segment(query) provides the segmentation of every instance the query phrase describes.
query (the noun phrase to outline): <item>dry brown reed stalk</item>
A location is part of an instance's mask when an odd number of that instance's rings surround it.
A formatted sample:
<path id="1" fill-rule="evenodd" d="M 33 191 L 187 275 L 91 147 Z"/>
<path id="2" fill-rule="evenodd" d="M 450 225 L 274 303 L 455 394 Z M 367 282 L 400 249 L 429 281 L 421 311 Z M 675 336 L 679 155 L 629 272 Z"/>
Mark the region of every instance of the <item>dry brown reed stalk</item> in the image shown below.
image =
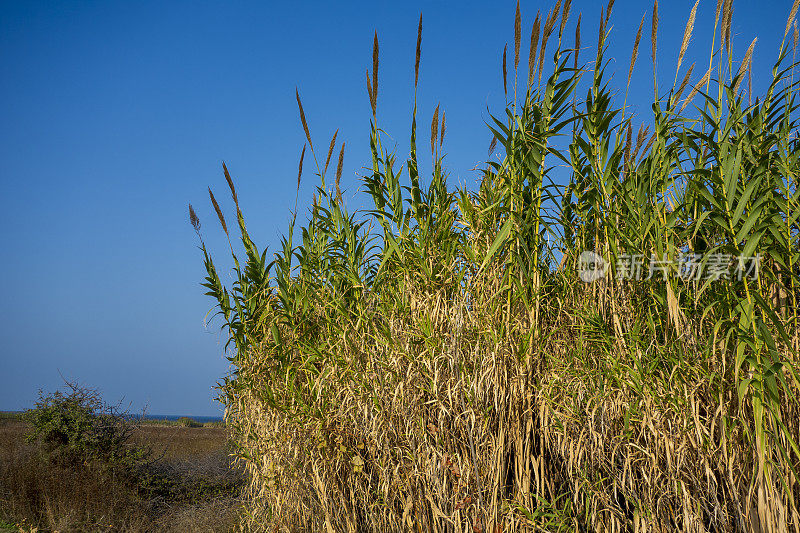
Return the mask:
<path id="1" fill-rule="evenodd" d="M 331 140 L 326 158 L 325 165 L 324 164 L 323 174 L 325 174 L 327 170 L 333 151 L 335 146 L 336 140 L 338 133 L 338 128 L 334 134 Z"/>
<path id="2" fill-rule="evenodd" d="M 684 55 L 687 49 L 693 32 L 697 8 L 700 0 L 697 0 L 692 9 L 688 20 L 685 29 L 680 49 L 676 71 L 676 81 L 677 79 L 677 75 L 682 63 Z"/>
<path id="3" fill-rule="evenodd" d="M 199 219 L 196 214 L 190 202 L 189 207 L 189 214 L 190 222 L 195 231 L 199 237 L 200 233 L 201 225 Z"/>
<path id="4" fill-rule="evenodd" d="M 438 133 L 439 121 L 438 123 L 439 109 L 438 103 L 433 115 L 431 126 L 431 136 L 430 140 L 431 150 L 432 156 L 435 152 L 435 144 L 437 139 Z"/>
<path id="5" fill-rule="evenodd" d="M 507 99 L 508 94 L 507 85 L 507 59 L 506 61 L 507 53 L 507 43 L 504 47 L 502 58 L 502 73 L 504 93 Z"/>
<path id="6" fill-rule="evenodd" d="M 229 236 L 229 234 L 224 216 L 209 186 L 208 190 L 211 201 L 214 208 L 218 217 L 225 234 Z"/>
<path id="7" fill-rule="evenodd" d="M 638 50 L 642 34 L 643 26 L 645 19 L 645 15 L 643 15 L 642 19 L 639 26 L 635 39 L 631 57 L 627 80 L 627 86 L 629 86 L 633 70 L 638 57 Z"/>
<path id="8" fill-rule="evenodd" d="M 345 147 L 346 143 L 343 142 L 340 150 L 337 167 L 335 181 L 336 197 L 337 201 L 341 206 L 342 200 L 340 185 L 340 182 L 342 174 Z"/>
<path id="9" fill-rule="evenodd" d="M 414 85 L 416 89 L 418 83 L 419 69 L 421 54 L 422 25 L 422 14 L 420 14 L 418 29 L 416 46 L 415 65 L 415 83 Z"/>
<path id="10" fill-rule="evenodd" d="M 231 177 L 224 161 L 222 164 L 225 178 L 231 192 L 237 211 L 239 211 L 239 204 L 238 199 L 234 185 Z"/>
<path id="11" fill-rule="evenodd" d="M 744 57 L 736 76 L 737 80 L 733 88 L 734 93 L 738 92 L 739 88 L 750 65 L 755 45 L 757 41 L 757 38 L 754 38 L 749 47 Z"/>
<path id="12" fill-rule="evenodd" d="M 520 4 L 519 0 L 518 0 L 516 6 L 515 18 L 514 27 L 514 66 L 515 72 L 518 67 L 520 50 L 521 40 L 521 21 Z"/>
<path id="13" fill-rule="evenodd" d="M 377 34 L 376 30 L 374 34 L 372 57 L 373 68 L 372 77 L 373 108 L 373 114 L 377 113 L 376 112 L 378 93 L 378 81 L 379 59 L 379 46 Z"/>
<path id="14" fill-rule="evenodd" d="M 577 71 L 578 65 L 579 54 L 581 43 L 581 25 L 582 13 L 579 13 L 575 33 L 575 42 L 574 63 L 574 67 Z"/>
<path id="15" fill-rule="evenodd" d="M 299 110 L 299 112 L 303 129 L 308 141 L 309 145 L 313 151 L 313 146 L 310 134 L 301 100 L 299 95 L 299 91 L 296 86 L 296 98 Z"/>
<path id="16" fill-rule="evenodd" d="M 540 13 L 537 12 L 531 32 L 529 54 L 529 68 L 528 83 L 531 84 L 535 74 L 536 62 L 536 50 L 538 46 L 538 42 L 540 29 Z"/>
<path id="17" fill-rule="evenodd" d="M 714 25 L 715 29 L 715 31 L 718 25 L 722 7 L 724 0 L 717 0 L 717 2 L 715 10 L 715 21 Z"/>
<path id="18" fill-rule="evenodd" d="M 440 137 L 439 142 L 440 146 L 442 146 L 445 135 L 446 130 L 445 113 L 443 110 L 442 114 L 440 132 Z"/>

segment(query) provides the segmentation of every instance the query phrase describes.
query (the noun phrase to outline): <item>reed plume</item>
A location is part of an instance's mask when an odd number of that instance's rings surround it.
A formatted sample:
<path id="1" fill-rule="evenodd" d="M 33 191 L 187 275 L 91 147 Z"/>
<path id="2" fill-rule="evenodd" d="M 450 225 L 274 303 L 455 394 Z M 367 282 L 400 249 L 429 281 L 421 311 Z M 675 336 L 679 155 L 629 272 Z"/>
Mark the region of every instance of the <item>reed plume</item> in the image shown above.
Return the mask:
<path id="1" fill-rule="evenodd" d="M 627 79 L 627 85 L 629 86 L 633 70 L 638 57 L 638 50 L 642 34 L 643 26 L 645 20 L 645 16 L 643 16 L 641 21 L 636 35 L 632 52 L 631 57 L 629 69 Z"/>
<path id="2" fill-rule="evenodd" d="M 379 46 L 377 34 L 376 30 L 374 34 L 372 57 L 373 67 L 372 77 L 373 113 L 374 115 L 376 112 L 378 93 L 378 81 L 379 59 Z"/>
<path id="3" fill-rule="evenodd" d="M 708 69 L 703 77 L 698 84 L 694 86 L 692 90 L 684 101 L 681 108 L 680 107 L 679 113 L 683 111 L 689 104 L 693 99 L 699 91 L 702 86 L 709 82 L 711 74 L 713 70 L 713 66 Z"/>
<path id="4" fill-rule="evenodd" d="M 504 93 L 507 99 L 508 94 L 507 87 L 507 59 L 506 61 L 507 53 L 507 43 L 504 47 L 502 58 L 502 73 Z"/>
<path id="5" fill-rule="evenodd" d="M 790 29 L 797 13 L 798 9 L 800 6 L 800 0 L 795 0 L 793 4 L 786 24 L 784 36 L 784 41 L 788 35 Z"/>
<path id="6" fill-rule="evenodd" d="M 566 0 L 563 8 L 559 30 L 559 41 L 560 41 L 571 11 L 571 0 Z"/>
<path id="7" fill-rule="evenodd" d="M 680 85 L 675 93 L 674 100 L 676 102 L 679 100 L 684 91 L 693 72 L 695 66 L 694 62 L 687 71 Z"/>
<path id="8" fill-rule="evenodd" d="M 302 126 L 308 142 L 309 146 L 313 149 L 313 145 L 312 143 L 309 129 L 302 104 L 299 94 L 299 91 L 296 87 L 296 98 L 299 110 L 300 117 Z"/>
<path id="9" fill-rule="evenodd" d="M 544 70 L 544 61 L 547 43 L 554 28 L 555 21 L 557 16 L 554 11 L 548 13 L 542 33 L 542 39 L 540 47 L 539 60 L 539 74 L 538 78 L 540 83 Z"/>
<path id="10" fill-rule="evenodd" d="M 336 140 L 338 133 L 338 128 L 334 134 L 331 140 L 324 167 L 323 174 L 325 174 L 327 170 L 333 151 L 335 146 Z"/>
<path id="11" fill-rule="evenodd" d="M 374 93 L 372 86 L 372 82 L 369 73 L 368 68 L 365 72 L 366 78 L 366 82 L 371 111 L 372 111 L 373 117 L 376 117 L 376 103 Z"/>
<path id="12" fill-rule="evenodd" d="M 189 216 L 190 222 L 195 231 L 199 237 L 200 233 L 201 225 L 199 219 L 196 214 L 190 202 L 189 207 Z"/>
<path id="13" fill-rule="evenodd" d="M 574 63 L 574 69 L 577 70 L 578 66 L 579 55 L 581 44 L 581 25 L 582 13 L 579 13 L 575 32 L 575 40 Z"/>
<path id="14" fill-rule="evenodd" d="M 422 25 L 422 14 L 420 15 L 418 26 L 417 39 L 416 45 L 415 66 L 415 83 L 414 85 L 416 89 L 418 83 L 419 69 L 421 54 Z"/>
<path id="15" fill-rule="evenodd" d="M 231 177 L 224 161 L 222 164 L 225 178 L 230 189 L 237 211 L 239 211 L 239 204 L 238 199 L 234 185 Z"/>
<path id="16" fill-rule="evenodd" d="M 659 20 L 658 9 L 658 0 L 654 0 L 654 3 L 652 11 L 651 39 L 651 56 L 654 66 L 656 61 L 657 43 L 657 36 Z"/>
<path id="17" fill-rule="evenodd" d="M 342 201 L 342 197 L 341 193 L 340 182 L 342 174 L 345 148 L 346 143 L 343 142 L 340 150 L 337 167 L 335 181 L 336 196 L 337 202 L 341 205 Z"/>
<path id="18" fill-rule="evenodd" d="M 677 74 L 680 69 L 684 55 L 688 47 L 694 27 L 697 8 L 700 0 L 697 0 L 692 9 L 686 25 L 678 58 L 676 73 L 676 80 L 677 78 Z"/>
<path id="19" fill-rule="evenodd" d="M 536 52 L 538 43 L 540 28 L 540 14 L 537 12 L 531 32 L 529 55 L 529 72 L 528 81 L 530 85 L 534 79 L 536 64 Z"/>
<path id="20" fill-rule="evenodd" d="M 438 128 L 439 124 L 438 120 L 439 112 L 439 107 L 438 103 L 433 115 L 431 126 L 431 136 L 430 141 L 431 149 L 431 153 L 434 154 L 435 150 L 435 145 L 438 133 Z"/>
<path id="21" fill-rule="evenodd" d="M 745 74 L 746 74 L 751 62 L 753 53 L 757 38 L 754 38 L 747 50 L 736 76 L 736 81 L 733 87 L 733 91 L 736 93 L 738 91 Z"/>
<path id="22" fill-rule="evenodd" d="M 730 33 L 732 17 L 732 9 L 733 0 L 725 0 L 723 5 L 722 12 L 721 41 L 722 47 L 730 52 Z"/>
<path id="23" fill-rule="evenodd" d="M 440 137 L 439 142 L 440 146 L 442 146 L 445 135 L 446 130 L 445 113 L 443 110 L 442 114 L 440 132 Z"/>
<path id="24" fill-rule="evenodd" d="M 227 226 L 226 221 L 218 203 L 217 202 L 209 186 L 208 190 L 211 201 L 225 234 L 229 237 L 229 234 Z"/>
<path id="25" fill-rule="evenodd" d="M 515 71 L 517 70 L 519 61 L 519 57 L 521 40 L 521 20 L 520 5 L 519 0 L 517 0 L 515 16 L 514 29 L 514 67 Z"/>
<path id="26" fill-rule="evenodd" d="M 297 183 L 297 190 L 299 191 L 303 169 L 304 158 L 306 147 L 304 143 L 301 153 L 298 166 Z"/>

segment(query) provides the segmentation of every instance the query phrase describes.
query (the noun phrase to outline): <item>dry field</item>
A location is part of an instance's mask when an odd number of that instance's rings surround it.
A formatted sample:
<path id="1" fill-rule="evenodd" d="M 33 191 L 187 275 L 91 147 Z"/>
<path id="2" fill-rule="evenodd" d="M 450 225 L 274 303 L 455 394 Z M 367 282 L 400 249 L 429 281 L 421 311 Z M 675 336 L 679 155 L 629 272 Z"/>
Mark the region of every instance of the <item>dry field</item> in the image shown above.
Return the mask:
<path id="1" fill-rule="evenodd" d="M 91 464 L 77 469 L 60 467 L 43 459 L 37 447 L 24 441 L 29 424 L 13 418 L 0 418 L 0 529 L 31 531 L 38 527 L 40 531 L 131 531 L 220 532 L 233 530 L 237 521 L 238 495 L 243 480 L 241 472 L 230 467 L 226 428 L 216 427 L 187 428 L 162 425 L 148 425 L 137 428 L 133 437 L 135 443 L 148 445 L 153 451 L 153 460 L 139 485 L 121 479 Z"/>

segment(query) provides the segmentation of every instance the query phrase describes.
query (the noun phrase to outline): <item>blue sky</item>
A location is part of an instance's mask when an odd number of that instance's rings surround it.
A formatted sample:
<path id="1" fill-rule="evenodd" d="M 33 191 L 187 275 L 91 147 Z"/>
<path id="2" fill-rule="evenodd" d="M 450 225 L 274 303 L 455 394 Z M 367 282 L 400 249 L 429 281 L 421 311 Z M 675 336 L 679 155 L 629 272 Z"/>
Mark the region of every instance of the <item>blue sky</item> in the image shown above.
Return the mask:
<path id="1" fill-rule="evenodd" d="M 357 207 L 358 171 L 368 160 L 369 107 L 363 74 L 371 62 L 372 31 L 378 30 L 381 51 L 379 122 L 394 137 L 401 159 L 408 149 L 417 18 L 422 11 L 424 23 L 418 118 L 425 129 L 438 102 L 447 113 L 446 161 L 453 182 L 474 183 L 478 174 L 470 170 L 485 157 L 490 137 L 484 121 L 502 109 L 501 52 L 506 41 L 513 50 L 514 2 L 217 2 L 97 2 L 1 2 L 0 9 L 0 186 L 3 207 L 0 211 L 0 380 L 0 410 L 31 407 L 38 389 L 52 390 L 62 385 L 61 375 L 101 389 L 109 402 L 126 401 L 136 410 L 147 404 L 151 413 L 218 415 L 212 387 L 228 369 L 223 353 L 224 338 L 215 325 L 204 327 L 204 317 L 211 305 L 200 286 L 204 273 L 196 238 L 187 221 L 187 203 L 192 201 L 203 223 L 204 237 L 225 270 L 225 242 L 207 199 L 206 186 L 211 185 L 229 213 L 231 206 L 220 167 L 225 160 L 236 182 L 251 235 L 274 251 L 294 203 L 298 157 L 304 140 L 293 93 L 299 87 L 315 145 L 326 147 L 335 128 L 347 145 L 343 177 L 346 202 Z M 775 59 L 791 0 L 738 0 L 734 5 L 733 36 L 738 59 L 756 35 L 754 86 L 759 89 Z M 614 58 L 617 86 L 623 86 L 635 33 L 642 15 L 648 14 L 630 101 L 645 117 L 652 92 L 649 47 L 650 2 L 616 1 L 609 58 Z M 662 0 L 659 45 L 659 76 L 671 85 L 680 39 L 693 1 Z M 695 80 L 705 71 L 716 0 L 704 0 L 699 7 L 694 40 L 683 69 L 697 59 Z M 595 46 L 601 3 L 574 0 L 568 33 L 571 37 L 577 12 L 583 12 L 584 45 Z M 522 3 L 524 44 L 537 10 L 548 10 L 554 3 L 531 0 Z M 308 171 L 300 190 L 300 207 L 308 205 L 316 184 Z"/>

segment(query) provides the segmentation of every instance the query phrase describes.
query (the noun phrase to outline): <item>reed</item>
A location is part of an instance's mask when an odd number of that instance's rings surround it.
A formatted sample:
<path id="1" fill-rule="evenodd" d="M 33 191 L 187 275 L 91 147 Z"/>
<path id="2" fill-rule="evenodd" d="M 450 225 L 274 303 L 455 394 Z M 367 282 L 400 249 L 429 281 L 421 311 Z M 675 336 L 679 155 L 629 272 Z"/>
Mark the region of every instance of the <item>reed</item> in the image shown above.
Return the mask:
<path id="1" fill-rule="evenodd" d="M 368 90 L 372 109 L 370 153 L 360 193 L 369 208 L 351 212 L 341 199 L 342 143 L 332 191 L 324 178 L 336 141 L 335 133 L 306 220 L 292 223 L 272 258 L 253 244 L 237 206 L 241 245 L 234 256 L 233 284 L 224 285 L 201 238 L 207 275 L 205 283 L 230 344 L 231 373 L 219 385 L 239 459 L 250 476 L 245 528 L 257 531 L 800 531 L 800 243 L 800 149 L 794 51 L 783 43 L 766 91 L 749 102 L 738 90 L 753 67 L 754 40 L 739 64 L 730 54 L 731 0 L 721 1 L 716 16 L 722 38 L 705 74 L 697 81 L 692 64 L 677 89 L 659 97 L 656 82 L 650 117 L 633 116 L 610 87 L 607 51 L 613 4 L 601 12 L 597 49 L 590 63 L 580 64 L 580 14 L 573 48 L 560 42 L 571 6 L 558 3 L 532 32 L 527 86 L 508 101 L 506 46 L 502 58 L 504 103 L 488 122 L 492 138 L 477 187 L 450 187 L 443 158 L 445 120 L 437 105 L 431 123 L 432 164 L 423 178 L 417 156 L 416 99 L 411 122 L 410 149 L 404 158 L 383 146 L 396 144 L 377 125 L 377 36 Z M 583 251 L 596 253 L 609 271 L 589 284 L 580 277 Z M 678 53 L 679 70 L 697 20 L 694 4 Z M 651 12 L 651 55 L 657 63 L 658 2 Z M 560 16 L 559 39 L 547 68 L 543 55 Z M 515 12 L 514 68 L 518 66 L 521 15 Z M 758 273 L 746 273 L 741 258 L 758 255 Z M 315 154 L 298 93 L 297 102 L 309 149 Z M 416 92 L 420 64 L 421 18 L 414 67 Z M 567 184 L 554 182 L 558 165 L 570 173 Z M 211 199 L 226 235 L 229 229 L 213 193 Z M 635 40 L 628 75 L 635 64 L 643 21 Z M 200 235 L 199 221 L 190 206 L 190 221 Z M 794 25 L 795 2 L 786 28 Z"/>

